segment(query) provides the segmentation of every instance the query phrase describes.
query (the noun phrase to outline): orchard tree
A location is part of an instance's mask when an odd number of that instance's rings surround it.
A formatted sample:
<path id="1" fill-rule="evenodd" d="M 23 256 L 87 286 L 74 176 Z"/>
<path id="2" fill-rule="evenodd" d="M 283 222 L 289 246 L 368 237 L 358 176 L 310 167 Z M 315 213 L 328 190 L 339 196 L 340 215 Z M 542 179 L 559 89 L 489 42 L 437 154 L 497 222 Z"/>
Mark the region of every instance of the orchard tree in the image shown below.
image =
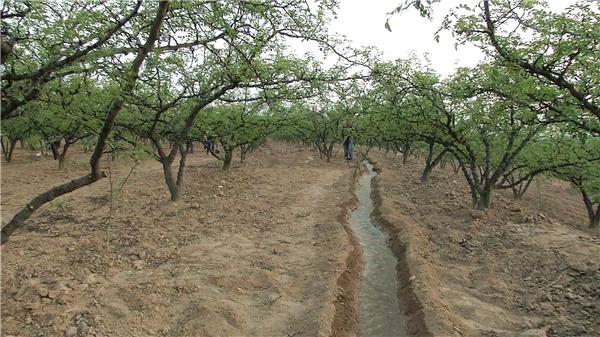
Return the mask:
<path id="1" fill-rule="evenodd" d="M 343 142 L 345 137 L 351 133 L 352 121 L 340 106 L 321 100 L 320 103 L 316 103 L 312 105 L 300 105 L 294 107 L 294 116 L 292 117 L 300 131 L 305 143 L 313 145 L 319 152 L 320 158 L 325 158 L 327 162 L 330 162 L 334 154 L 335 145 Z"/>
<path id="2" fill-rule="evenodd" d="M 600 43 L 600 13 L 592 1 L 580 1 L 559 13 L 551 12 L 544 1 L 494 1 L 484 0 L 476 9 L 463 6 L 447 18 L 445 26 L 450 27 L 462 38 L 461 42 L 472 42 L 499 61 L 508 69 L 515 68 L 521 69 L 533 79 L 536 87 L 550 87 L 557 90 L 550 108 L 546 110 L 547 116 L 556 121 L 569 122 L 584 130 L 600 136 L 600 54 L 597 47 Z M 549 98 L 545 95 L 532 94 L 531 98 L 543 104 L 548 104 Z"/>
<path id="3" fill-rule="evenodd" d="M 398 60 L 394 62 L 377 64 L 374 71 L 374 90 L 369 96 L 372 102 L 373 113 L 381 115 L 379 126 L 382 140 L 391 146 L 395 152 L 400 152 L 404 156 L 402 161 L 405 165 L 409 156 L 419 152 L 425 152 L 425 166 L 422 173 L 421 182 L 426 185 L 434 168 L 439 164 L 448 152 L 446 146 L 440 144 L 437 140 L 438 133 L 427 123 L 422 123 L 419 117 L 422 113 L 422 105 L 428 106 L 432 105 L 422 95 L 421 88 L 432 88 L 439 81 L 437 77 L 432 71 L 413 61 Z"/>
<path id="4" fill-rule="evenodd" d="M 462 69 L 450 80 L 444 83 L 423 86 L 419 85 L 417 91 L 421 98 L 421 104 L 416 104 L 420 110 L 414 117 L 413 122 L 428 126 L 422 132 L 424 137 L 431 138 L 443 146 L 456 158 L 469 185 L 474 208 L 482 211 L 491 207 L 494 188 L 522 150 L 544 129 L 545 124 L 539 122 L 538 117 L 544 112 L 543 108 L 521 104 L 512 99 L 496 93 L 498 87 L 518 91 L 519 87 L 514 87 L 514 80 L 498 72 L 494 65 L 483 65 L 476 69 Z"/>
<path id="5" fill-rule="evenodd" d="M 160 2 L 155 4 L 149 4 L 148 10 L 155 13 L 146 23 L 144 29 L 140 31 L 138 35 L 146 35 L 145 41 L 137 51 L 133 60 L 127 63 L 120 75 L 121 79 L 119 90 L 112 98 L 103 120 L 102 126 L 98 135 L 97 141 L 90 159 L 90 173 L 82 177 L 52 188 L 34 198 L 22 209 L 2 228 L 0 242 L 4 243 L 8 241 L 9 236 L 18 228 L 40 207 L 56 198 L 93 183 L 105 177 L 105 173 L 100 169 L 100 161 L 107 145 L 107 141 L 111 135 L 117 115 L 122 110 L 125 100 L 133 91 L 144 61 L 158 39 L 163 21 L 168 14 L 169 2 Z M 75 61 L 81 53 L 86 53 L 91 50 L 81 49 L 70 54 L 72 58 L 62 55 L 58 56 L 58 60 L 47 64 L 40 69 L 34 71 L 43 73 L 52 72 L 58 65 L 65 64 L 67 60 Z M 59 36 L 65 32 L 53 26 L 50 31 Z M 27 53 L 36 53 L 34 47 Z M 99 40 L 95 40 L 90 46 L 96 45 Z M 36 87 L 38 83 L 32 83 L 31 87 Z M 137 3 L 136 13 L 141 3 Z M 41 18 L 40 27 L 45 22 Z M 122 28 L 122 23 L 117 26 Z"/>
<path id="6" fill-rule="evenodd" d="M 100 88 L 91 82 L 89 78 L 78 76 L 59 79 L 49 84 L 36 101 L 23 108 L 22 116 L 28 119 L 32 126 L 50 147 L 54 159 L 58 161 L 58 168 L 63 169 L 67 154 L 70 147 L 84 138 L 88 138 L 99 133 L 101 125 L 100 115 L 106 100 L 110 99 L 111 89 L 110 83 L 106 83 L 104 88 Z"/>
<path id="7" fill-rule="evenodd" d="M 17 143 L 29 137 L 33 132 L 31 124 L 25 117 L 19 117 L 0 123 L 1 137 L 0 141 L 3 155 L 6 162 L 11 162 L 14 150 Z"/>
<path id="8" fill-rule="evenodd" d="M 240 160 L 243 164 L 247 154 L 257 148 L 266 141 L 267 137 L 275 131 L 281 123 L 283 118 L 282 114 L 274 114 L 269 112 L 267 107 L 262 103 L 246 103 L 220 104 L 206 111 L 201 117 L 200 129 L 215 142 L 217 141 L 221 144 L 222 154 L 218 154 L 213 151 L 211 154 L 222 161 L 222 168 L 225 172 L 230 169 L 234 150 L 239 149 L 240 153 Z"/>
<path id="9" fill-rule="evenodd" d="M 564 140 L 562 146 L 567 150 L 563 152 L 566 159 L 571 165 L 558 166 L 551 169 L 552 175 L 570 183 L 580 192 L 583 201 L 588 215 L 589 225 L 592 228 L 600 228 L 600 139 L 585 134 L 576 135 Z"/>
<path id="10" fill-rule="evenodd" d="M 504 173 L 502 179 L 497 186 L 498 189 L 504 189 L 511 188 L 515 199 L 520 199 L 527 191 L 534 178 L 540 175 L 551 175 L 555 171 L 568 172 L 579 166 L 584 162 L 588 162 L 600 160 L 600 155 L 596 156 L 592 151 L 582 151 L 581 143 L 574 140 L 576 138 L 580 138 L 586 144 L 594 141 L 585 139 L 593 136 L 574 129 L 572 125 L 556 124 L 546 130 L 523 150 L 515 159 L 509 170 Z"/>

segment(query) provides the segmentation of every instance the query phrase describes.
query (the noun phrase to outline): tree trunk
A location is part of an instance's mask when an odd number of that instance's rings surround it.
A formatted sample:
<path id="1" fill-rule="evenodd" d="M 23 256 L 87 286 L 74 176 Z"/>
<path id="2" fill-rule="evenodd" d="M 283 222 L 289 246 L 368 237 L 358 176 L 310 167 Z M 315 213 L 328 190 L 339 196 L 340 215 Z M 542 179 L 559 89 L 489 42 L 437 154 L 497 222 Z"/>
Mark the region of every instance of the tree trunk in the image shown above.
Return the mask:
<path id="1" fill-rule="evenodd" d="M 428 154 L 426 158 L 425 164 L 426 164 L 421 177 L 421 184 L 427 184 L 429 180 L 430 175 L 433 169 L 440 163 L 448 149 L 443 149 L 434 159 L 434 143 L 429 143 L 429 149 Z"/>
<path id="2" fill-rule="evenodd" d="M 326 154 L 325 152 L 326 160 L 327 162 L 331 162 L 331 158 L 333 157 L 334 143 L 332 143 L 327 147 L 326 148 Z"/>
<path id="3" fill-rule="evenodd" d="M 174 201 L 179 199 L 180 195 L 181 187 L 183 184 L 183 179 L 185 171 L 186 161 L 188 153 L 189 153 L 187 148 L 182 145 L 180 145 L 180 159 L 177 176 L 176 184 L 177 190 L 177 194 L 173 197 L 175 197 L 174 200 L 172 195 L 172 200 Z"/>
<path id="4" fill-rule="evenodd" d="M 61 185 L 54 187 L 47 191 L 35 197 L 22 209 L 13 217 L 9 223 L 2 228 L 0 242 L 3 244 L 8 241 L 9 236 L 26 220 L 38 209 L 43 205 L 53 200 L 58 197 L 90 184 L 104 177 L 95 177 L 90 174 Z"/>
<path id="5" fill-rule="evenodd" d="M 513 186 L 511 186 L 511 189 L 513 193 L 513 198 L 516 200 L 521 200 L 524 195 L 527 191 L 531 183 L 535 177 L 536 176 L 532 176 L 527 180 L 522 182 L 517 185 Z"/>
<path id="6" fill-rule="evenodd" d="M 6 161 L 8 161 L 8 148 L 7 150 L 8 145 L 6 144 L 3 138 L 0 138 L 0 142 L 2 153 Z"/>
<path id="7" fill-rule="evenodd" d="M 53 157 L 54 161 L 55 160 L 59 159 L 60 155 L 61 140 L 60 139 L 56 141 L 50 143 L 50 147 Z"/>
<path id="8" fill-rule="evenodd" d="M 224 155 L 222 169 L 224 171 L 228 171 L 230 168 L 232 160 L 233 152 L 233 148 L 223 147 L 224 153 L 225 151 Z"/>
<path id="9" fill-rule="evenodd" d="M 579 187 L 582 195 L 583 200 L 585 204 L 588 215 L 589 223 L 589 228 L 597 228 L 600 223 L 600 203 L 594 210 L 594 203 L 590 197 L 581 185 L 577 187 Z"/>
<path id="10" fill-rule="evenodd" d="M 460 170 L 460 164 L 456 163 L 457 162 L 453 159 L 452 158 L 451 162 L 450 162 L 453 168 L 453 170 L 454 174 L 458 174 Z"/>
<path id="11" fill-rule="evenodd" d="M 7 144 L 6 146 L 2 140 L 2 149 L 6 162 L 11 162 L 14 150 L 18 141 L 18 139 L 9 139 Z"/>
<path id="12" fill-rule="evenodd" d="M 426 184 L 428 183 L 430 175 L 433 169 L 433 168 L 430 163 L 426 163 L 426 165 L 422 173 L 421 180 L 421 184 L 425 185 Z"/>
<path id="13" fill-rule="evenodd" d="M 173 174 L 172 166 L 172 162 L 169 162 L 165 157 L 161 162 L 163 167 L 163 171 L 165 179 L 165 182 L 169 190 L 170 196 L 171 201 L 176 201 L 179 196 L 179 190 L 177 185 L 176 180 Z"/>
<path id="14" fill-rule="evenodd" d="M 9 154 L 8 152 L 7 162 L 9 162 L 13 159 L 12 158 L 17 141 L 16 139 L 12 140 L 11 140 L 9 148 Z"/>
<path id="15" fill-rule="evenodd" d="M 590 228 L 599 228 L 600 226 L 600 205 L 598 205 L 595 216 L 592 218 L 590 218 Z"/>
<path id="16" fill-rule="evenodd" d="M 250 145 L 246 145 L 242 144 L 241 146 L 240 144 L 240 161 L 243 165 L 244 164 L 247 150 L 248 150 L 249 146 Z"/>
<path id="17" fill-rule="evenodd" d="M 409 152 L 406 151 L 402 153 L 402 164 L 405 165 L 408 163 L 409 156 L 410 156 Z"/>
<path id="18" fill-rule="evenodd" d="M 491 206 L 493 192 L 491 187 L 485 186 L 484 186 L 483 190 L 477 195 L 477 199 L 474 204 L 473 206 L 475 209 L 484 211 L 489 209 Z"/>
<path id="19" fill-rule="evenodd" d="M 63 170 L 66 159 L 66 155 L 69 148 L 71 144 L 70 142 L 65 142 L 62 152 L 59 155 L 58 162 L 58 166 L 59 170 Z"/>

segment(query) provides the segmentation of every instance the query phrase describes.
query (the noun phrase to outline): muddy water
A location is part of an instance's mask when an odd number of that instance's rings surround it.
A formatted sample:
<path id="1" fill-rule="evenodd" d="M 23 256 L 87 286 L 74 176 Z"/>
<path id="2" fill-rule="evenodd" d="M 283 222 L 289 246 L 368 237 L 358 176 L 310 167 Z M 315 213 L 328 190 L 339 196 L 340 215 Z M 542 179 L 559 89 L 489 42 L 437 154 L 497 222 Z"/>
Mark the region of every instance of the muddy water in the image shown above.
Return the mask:
<path id="1" fill-rule="evenodd" d="M 369 174 L 361 177 L 357 194 L 359 199 L 359 206 L 352 214 L 353 229 L 362 247 L 365 264 L 358 296 L 359 333 L 360 337 L 399 337 L 406 336 L 406 319 L 401 313 L 397 295 L 398 285 L 396 273 L 397 259 L 388 245 L 388 237 L 372 221 L 370 216 L 373 210 L 373 205 L 371 197 L 371 180 L 376 174 L 372 169 L 372 165 L 367 163 Z"/>

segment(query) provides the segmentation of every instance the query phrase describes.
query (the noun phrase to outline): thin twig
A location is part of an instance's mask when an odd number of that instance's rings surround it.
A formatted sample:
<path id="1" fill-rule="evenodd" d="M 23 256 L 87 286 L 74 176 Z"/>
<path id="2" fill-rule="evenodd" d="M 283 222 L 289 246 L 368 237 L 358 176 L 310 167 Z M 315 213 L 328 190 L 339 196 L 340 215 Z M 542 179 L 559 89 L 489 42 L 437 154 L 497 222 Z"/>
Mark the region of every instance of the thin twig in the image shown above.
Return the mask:
<path id="1" fill-rule="evenodd" d="M 125 178 L 120 185 L 120 186 L 118 189 L 119 192 L 122 191 L 123 188 L 126 183 L 136 167 L 140 164 L 140 162 L 136 160 L 135 165 L 134 165 L 130 168 L 129 172 Z"/>
<path id="2" fill-rule="evenodd" d="M 108 166 L 108 177 L 110 189 L 110 198 L 109 211 L 109 215 L 107 223 L 107 229 L 106 235 L 107 247 L 110 247 L 110 229 L 113 213 L 114 201 L 113 203 L 114 195 L 113 183 L 112 176 L 111 161 L 111 157 L 109 154 L 107 157 L 106 155 Z"/>

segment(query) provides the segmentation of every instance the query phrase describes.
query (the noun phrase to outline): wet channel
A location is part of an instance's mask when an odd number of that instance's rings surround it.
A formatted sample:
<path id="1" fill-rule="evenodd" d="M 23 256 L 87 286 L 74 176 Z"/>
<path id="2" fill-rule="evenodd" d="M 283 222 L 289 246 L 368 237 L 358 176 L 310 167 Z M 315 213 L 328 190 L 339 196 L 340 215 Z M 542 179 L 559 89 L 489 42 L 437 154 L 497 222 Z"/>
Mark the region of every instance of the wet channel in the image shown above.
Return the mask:
<path id="1" fill-rule="evenodd" d="M 367 163 L 368 173 L 360 178 L 357 194 L 359 201 L 359 206 L 351 215 L 353 228 L 363 250 L 364 268 L 358 295 L 358 305 L 359 337 L 401 337 L 406 336 L 406 317 L 401 313 L 397 295 L 398 285 L 396 269 L 397 260 L 388 244 L 388 236 L 383 232 L 372 222 L 371 215 L 373 208 L 373 203 L 371 197 L 371 180 L 376 175 L 371 164 Z"/>

